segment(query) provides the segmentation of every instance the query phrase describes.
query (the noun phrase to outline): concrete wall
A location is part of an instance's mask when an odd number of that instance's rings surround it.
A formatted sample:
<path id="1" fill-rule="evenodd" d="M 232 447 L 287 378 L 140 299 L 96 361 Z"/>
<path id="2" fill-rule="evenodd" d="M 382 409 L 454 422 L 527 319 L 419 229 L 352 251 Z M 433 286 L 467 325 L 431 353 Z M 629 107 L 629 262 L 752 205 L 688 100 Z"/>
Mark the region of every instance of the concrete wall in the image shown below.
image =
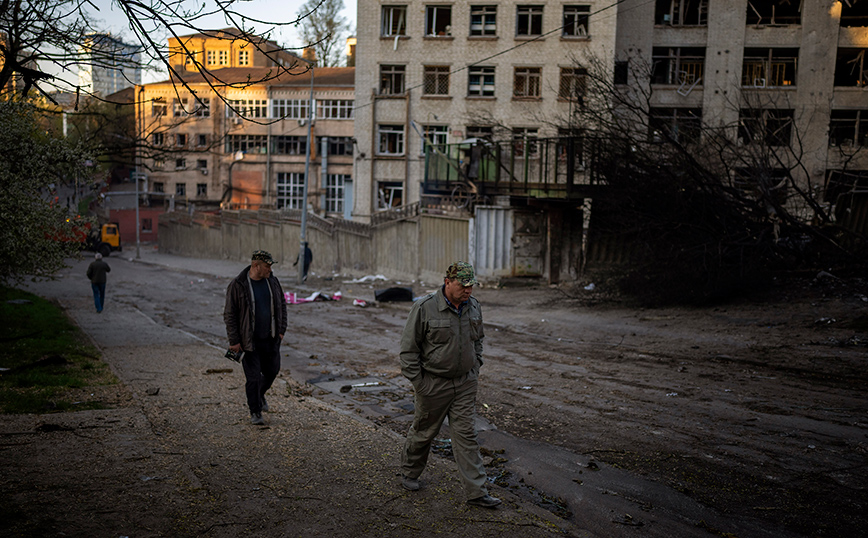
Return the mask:
<path id="1" fill-rule="evenodd" d="M 322 219 L 308 214 L 306 238 L 313 255 L 311 272 L 320 275 L 343 274 L 355 276 L 382 274 L 394 279 L 438 281 L 452 261 L 468 259 L 469 232 L 468 219 L 425 215 L 392 221 L 376 226 L 346 221 Z M 159 220 L 160 251 L 185 256 L 247 261 L 254 249 L 268 250 L 280 263 L 290 265 L 295 261 L 300 249 L 300 216 L 298 212 L 252 211 L 222 211 L 220 215 L 181 212 L 167 213 Z"/>

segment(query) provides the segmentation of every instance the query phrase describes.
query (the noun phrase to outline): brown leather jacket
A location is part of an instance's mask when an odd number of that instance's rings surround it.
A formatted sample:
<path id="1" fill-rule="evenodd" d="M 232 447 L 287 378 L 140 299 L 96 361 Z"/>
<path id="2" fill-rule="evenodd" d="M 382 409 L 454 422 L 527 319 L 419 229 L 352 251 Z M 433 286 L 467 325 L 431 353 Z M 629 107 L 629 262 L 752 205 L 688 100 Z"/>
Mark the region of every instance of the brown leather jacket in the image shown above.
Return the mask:
<path id="1" fill-rule="evenodd" d="M 240 343 L 243 350 L 249 351 L 254 349 L 253 338 L 255 322 L 254 317 L 253 298 L 248 278 L 249 265 L 230 283 L 227 289 L 224 311 L 224 320 L 230 345 L 234 345 Z M 272 312 L 271 337 L 284 336 L 287 326 L 287 314 L 285 296 L 277 278 L 273 274 L 267 278 L 272 297 Z"/>

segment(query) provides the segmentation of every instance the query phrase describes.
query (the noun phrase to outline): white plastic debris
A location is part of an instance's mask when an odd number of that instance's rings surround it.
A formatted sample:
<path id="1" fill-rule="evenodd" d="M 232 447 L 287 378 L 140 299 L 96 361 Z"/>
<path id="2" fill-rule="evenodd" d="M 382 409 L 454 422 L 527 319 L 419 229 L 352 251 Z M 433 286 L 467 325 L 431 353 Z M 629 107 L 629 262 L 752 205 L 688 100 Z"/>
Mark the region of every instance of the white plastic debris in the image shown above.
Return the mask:
<path id="1" fill-rule="evenodd" d="M 584 289 L 588 291 L 593 291 L 595 288 L 595 284 L 593 283 L 591 283 L 584 287 Z"/>

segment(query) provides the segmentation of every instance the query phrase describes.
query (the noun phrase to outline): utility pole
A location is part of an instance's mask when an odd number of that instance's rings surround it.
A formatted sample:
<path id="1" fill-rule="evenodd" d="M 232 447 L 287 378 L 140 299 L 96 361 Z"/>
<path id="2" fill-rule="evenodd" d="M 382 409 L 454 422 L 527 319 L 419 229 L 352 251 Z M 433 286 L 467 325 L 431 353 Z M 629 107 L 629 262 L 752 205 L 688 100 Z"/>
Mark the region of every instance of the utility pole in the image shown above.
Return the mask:
<path id="1" fill-rule="evenodd" d="M 313 143 L 311 139 L 314 114 L 314 63 L 303 59 L 300 59 L 308 64 L 311 77 L 308 117 L 307 124 L 307 138 L 305 168 L 303 183 L 301 215 L 300 242 L 300 248 L 298 258 L 298 269 L 297 284 L 302 285 L 304 281 L 306 250 L 307 252 L 308 244 L 306 238 L 307 216 L 308 188 L 311 155 Z"/>

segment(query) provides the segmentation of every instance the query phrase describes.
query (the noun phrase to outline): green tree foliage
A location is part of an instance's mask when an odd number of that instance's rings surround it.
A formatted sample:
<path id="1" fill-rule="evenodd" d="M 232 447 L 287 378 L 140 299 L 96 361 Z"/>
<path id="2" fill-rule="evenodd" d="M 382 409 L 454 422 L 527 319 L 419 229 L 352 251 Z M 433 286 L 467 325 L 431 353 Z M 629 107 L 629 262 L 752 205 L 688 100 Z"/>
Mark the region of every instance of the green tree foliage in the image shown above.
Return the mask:
<path id="1" fill-rule="evenodd" d="M 316 52 L 317 65 L 321 67 L 334 67 L 340 63 L 344 34 L 350 30 L 349 22 L 339 14 L 344 8 L 344 0 L 309 0 L 299 8 L 298 15 L 299 20 L 304 19 L 301 29 L 303 41 L 313 47 Z"/>
<path id="2" fill-rule="evenodd" d="M 35 106 L 28 103 L 0 100 L 0 166 L 0 213 L 2 220 L 0 227 L 0 277 L 5 281 L 21 280 L 28 275 L 43 277 L 51 276 L 64 265 L 64 260 L 79 251 L 77 228 L 81 223 L 68 213 L 66 207 L 56 203 L 50 191 L 50 185 L 57 185 L 78 175 L 83 178 L 87 156 L 82 150 L 47 130 Z"/>

